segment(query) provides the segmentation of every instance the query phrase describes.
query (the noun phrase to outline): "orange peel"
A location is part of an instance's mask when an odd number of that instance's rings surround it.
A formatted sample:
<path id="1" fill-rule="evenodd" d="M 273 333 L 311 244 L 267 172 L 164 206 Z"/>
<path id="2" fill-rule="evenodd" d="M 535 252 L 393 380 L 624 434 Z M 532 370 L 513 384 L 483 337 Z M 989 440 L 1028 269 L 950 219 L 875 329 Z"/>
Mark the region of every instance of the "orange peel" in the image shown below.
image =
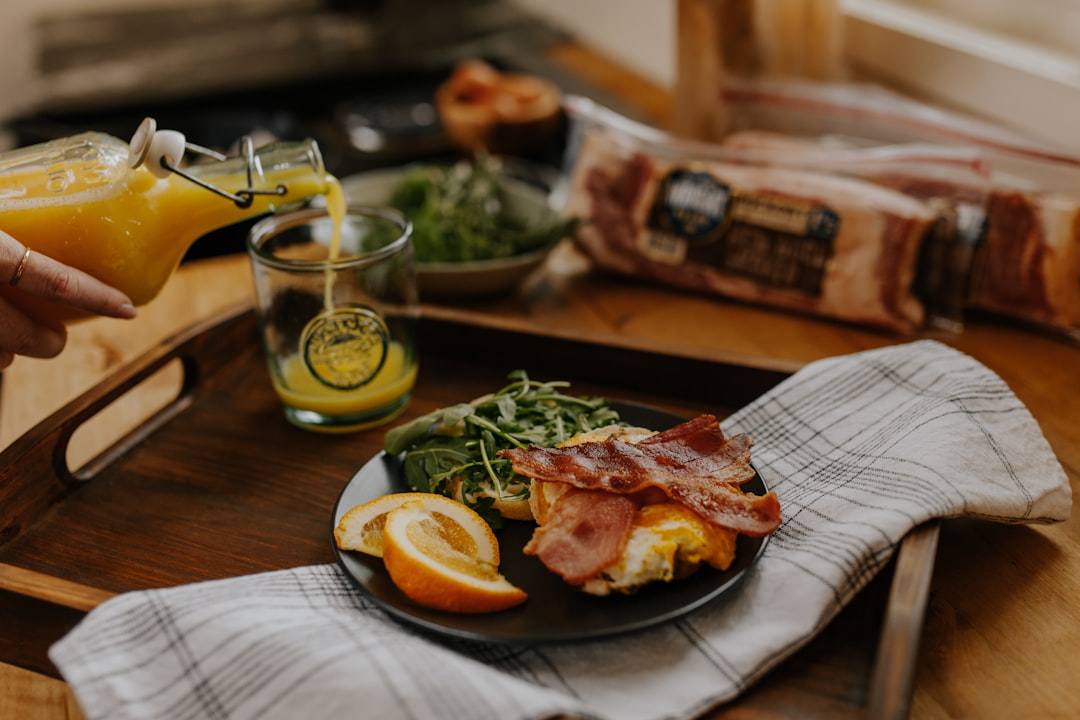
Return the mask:
<path id="1" fill-rule="evenodd" d="M 458 613 L 487 613 L 507 609 L 525 601 L 528 595 L 499 573 L 499 553 L 497 539 L 487 522 L 471 508 L 439 495 L 426 495 L 420 499 L 410 499 L 386 515 L 382 536 L 384 564 L 393 582 L 411 600 L 427 607 Z"/>

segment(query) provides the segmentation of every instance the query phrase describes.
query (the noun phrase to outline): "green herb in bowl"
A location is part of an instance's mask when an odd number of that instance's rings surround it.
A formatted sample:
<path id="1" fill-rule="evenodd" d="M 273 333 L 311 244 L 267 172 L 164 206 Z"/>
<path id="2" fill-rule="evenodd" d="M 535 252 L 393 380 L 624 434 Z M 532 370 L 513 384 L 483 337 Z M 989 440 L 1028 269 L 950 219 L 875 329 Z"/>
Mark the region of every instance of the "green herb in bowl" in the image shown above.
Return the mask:
<path id="1" fill-rule="evenodd" d="M 526 212 L 520 207 L 530 191 L 534 191 L 528 200 L 534 203 L 547 202 L 542 192 L 501 174 L 491 160 L 480 158 L 445 166 L 433 165 L 408 170 L 391 195 L 389 204 L 403 212 L 413 225 L 414 254 L 418 263 L 461 263 L 512 258 L 549 248 L 571 231 L 575 221 L 559 218 L 554 210 Z"/>

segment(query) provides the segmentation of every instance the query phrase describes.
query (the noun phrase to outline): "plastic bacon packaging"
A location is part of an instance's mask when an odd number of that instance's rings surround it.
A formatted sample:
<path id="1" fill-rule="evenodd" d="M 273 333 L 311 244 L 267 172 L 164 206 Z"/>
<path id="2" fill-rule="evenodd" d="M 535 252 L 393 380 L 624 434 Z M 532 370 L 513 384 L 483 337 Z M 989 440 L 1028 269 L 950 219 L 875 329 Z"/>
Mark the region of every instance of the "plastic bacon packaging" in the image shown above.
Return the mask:
<path id="1" fill-rule="evenodd" d="M 760 130 L 769 130 L 768 145 L 796 141 L 803 151 L 890 144 L 921 144 L 946 145 L 977 152 L 985 166 L 985 179 L 979 182 L 958 174 L 874 172 L 868 176 L 878 183 L 953 206 L 963 206 L 975 195 L 985 211 L 983 231 L 974 254 L 963 303 L 968 308 L 1016 318 L 1080 339 L 1080 156 L 1002 126 L 955 111 L 922 103 L 876 85 L 728 79 L 720 90 L 720 102 L 727 110 L 726 146 L 746 146 L 748 140 L 762 150 Z"/>
<path id="2" fill-rule="evenodd" d="M 571 179 L 564 212 L 584 220 L 575 235 L 576 245 L 602 269 L 698 291 L 900 333 L 911 333 L 932 325 L 958 330 L 962 320 L 962 295 L 971 250 L 982 228 L 987 177 L 985 163 L 975 150 L 924 143 L 908 143 L 846 148 L 753 146 L 687 140 L 635 122 L 584 98 L 568 97 L 565 103 L 573 127 L 567 159 Z M 942 200 L 934 193 L 918 194 L 876 180 L 893 175 L 960 182 L 973 189 L 961 203 Z"/>
<path id="3" fill-rule="evenodd" d="M 952 259 L 967 263 L 966 281 L 954 290 L 952 302 L 962 308 L 1008 316 L 1080 339 L 1080 157 L 996 124 L 952 110 L 929 105 L 875 85 L 727 78 L 718 95 L 727 127 L 716 129 L 724 147 L 797 163 L 801 157 L 815 162 L 824 155 L 923 147 L 932 151 L 922 162 L 892 167 L 870 164 L 850 169 L 861 177 L 954 210 L 960 222 L 982 220 L 975 226 L 977 246 L 961 248 L 962 255 Z M 963 155 L 974 155 L 980 171 L 971 174 L 963 170 Z"/>

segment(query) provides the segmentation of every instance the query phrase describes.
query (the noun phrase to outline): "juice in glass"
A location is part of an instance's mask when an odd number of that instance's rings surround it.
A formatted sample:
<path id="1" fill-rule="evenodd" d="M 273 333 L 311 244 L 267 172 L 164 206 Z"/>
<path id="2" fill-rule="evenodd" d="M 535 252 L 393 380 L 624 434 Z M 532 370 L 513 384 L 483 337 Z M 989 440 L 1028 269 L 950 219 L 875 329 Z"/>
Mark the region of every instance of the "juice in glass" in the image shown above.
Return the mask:
<path id="1" fill-rule="evenodd" d="M 326 432 L 350 432 L 385 424 L 405 410 L 417 377 L 415 334 L 418 304 L 410 227 L 400 214 L 386 209 L 346 208 L 339 187 L 334 184 L 326 195 L 327 209 L 312 208 L 268 217 L 254 226 L 248 239 L 256 286 L 257 306 L 270 375 L 288 420 L 301 427 Z"/>
<path id="2" fill-rule="evenodd" d="M 417 368 L 415 357 L 410 358 L 404 346 L 398 342 L 391 342 L 388 347 L 386 362 L 365 387 L 354 390 L 343 390 L 331 387 L 318 380 L 308 369 L 299 356 L 295 355 L 282 362 L 279 375 L 273 375 L 274 389 L 283 402 L 291 407 L 325 416 L 358 416 L 380 408 L 392 407 L 399 411 L 405 408 L 416 380 Z M 393 418 L 380 419 L 379 425 Z"/>

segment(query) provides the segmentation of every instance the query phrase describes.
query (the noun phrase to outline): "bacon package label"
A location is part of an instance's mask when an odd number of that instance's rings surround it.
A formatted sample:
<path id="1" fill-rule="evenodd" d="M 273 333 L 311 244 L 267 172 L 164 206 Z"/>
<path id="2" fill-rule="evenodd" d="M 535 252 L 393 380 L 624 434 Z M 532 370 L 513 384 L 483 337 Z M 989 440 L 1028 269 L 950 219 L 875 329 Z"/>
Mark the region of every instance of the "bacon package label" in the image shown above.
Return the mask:
<path id="1" fill-rule="evenodd" d="M 662 179 L 646 232 L 641 235 L 639 250 L 649 259 L 674 264 L 700 264 L 773 287 L 803 291 L 811 295 L 821 295 L 826 265 L 832 254 L 840 217 L 828 207 L 811 201 L 742 192 L 708 173 L 687 168 L 675 168 Z"/>

